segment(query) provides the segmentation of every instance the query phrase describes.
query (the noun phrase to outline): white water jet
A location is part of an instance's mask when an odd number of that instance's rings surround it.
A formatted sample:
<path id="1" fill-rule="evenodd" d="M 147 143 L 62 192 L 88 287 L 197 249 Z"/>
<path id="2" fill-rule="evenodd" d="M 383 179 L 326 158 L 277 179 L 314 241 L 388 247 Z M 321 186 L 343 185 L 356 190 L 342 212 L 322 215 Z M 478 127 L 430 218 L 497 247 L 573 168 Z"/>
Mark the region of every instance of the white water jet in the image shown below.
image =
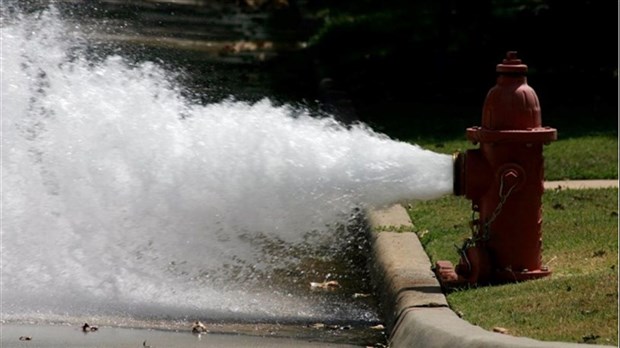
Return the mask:
<path id="1" fill-rule="evenodd" d="M 41 314 L 98 314 L 177 317 L 191 313 L 249 313 L 258 316 L 355 316 L 365 309 L 350 303 L 334 309 L 320 307 L 310 298 L 291 297 L 286 290 L 244 288 L 244 282 L 278 262 L 265 254 L 264 242 L 274 241 L 291 249 L 302 243 L 329 249 L 335 242 L 333 227 L 346 221 L 354 209 L 376 207 L 406 199 L 432 199 L 452 192 L 451 156 L 438 154 L 378 134 L 362 124 L 346 128 L 330 118 L 312 118 L 307 110 L 274 104 L 267 99 L 253 104 L 231 100 L 207 105 L 194 104 L 182 98 L 180 87 L 171 82 L 171 73 L 150 62 L 132 66 L 117 55 L 94 62 L 78 52 L 84 49 L 84 39 L 68 30 L 52 10 L 38 15 L 14 20 L 2 27 L 2 115 L 2 317 Z"/>

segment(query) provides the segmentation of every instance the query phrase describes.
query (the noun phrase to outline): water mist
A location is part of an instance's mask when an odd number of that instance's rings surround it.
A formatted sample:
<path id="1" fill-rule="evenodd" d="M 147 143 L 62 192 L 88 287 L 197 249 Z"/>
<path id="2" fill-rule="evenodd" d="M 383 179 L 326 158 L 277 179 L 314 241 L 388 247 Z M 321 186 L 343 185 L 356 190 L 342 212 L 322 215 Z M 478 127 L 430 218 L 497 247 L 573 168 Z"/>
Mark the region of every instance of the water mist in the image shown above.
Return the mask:
<path id="1" fill-rule="evenodd" d="M 95 314 L 180 317 L 189 313 L 248 313 L 262 317 L 292 317 L 376 316 L 353 302 L 330 307 L 318 306 L 312 297 L 298 297 L 278 288 L 248 286 L 255 275 L 265 276 L 278 260 L 269 254 L 269 244 L 295 251 L 301 244 L 318 249 L 338 246 L 338 236 L 333 227 L 345 225 L 353 211 L 380 206 L 405 199 L 431 199 L 452 192 L 452 157 L 438 154 L 377 134 L 363 124 L 345 127 L 328 117 L 316 118 L 302 108 L 275 105 L 268 98 L 254 104 L 231 100 L 202 106 L 184 99 L 170 72 L 153 63 L 131 64 L 115 55 L 89 60 L 84 53 L 87 41 L 50 11 L 9 21 L 2 29 L 2 311 L 4 318 L 58 314 L 76 315 Z M 288 253 L 289 262 L 302 255 Z"/>

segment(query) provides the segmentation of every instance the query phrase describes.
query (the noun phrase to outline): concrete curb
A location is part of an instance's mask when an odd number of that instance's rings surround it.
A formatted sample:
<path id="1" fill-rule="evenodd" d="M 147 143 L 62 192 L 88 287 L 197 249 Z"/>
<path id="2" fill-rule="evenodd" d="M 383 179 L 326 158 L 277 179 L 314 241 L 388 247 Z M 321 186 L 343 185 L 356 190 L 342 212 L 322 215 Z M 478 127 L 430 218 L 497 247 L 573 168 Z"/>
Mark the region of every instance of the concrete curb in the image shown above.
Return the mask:
<path id="1" fill-rule="evenodd" d="M 548 342 L 490 332 L 461 319 L 450 309 L 439 283 L 431 269 L 431 263 L 415 233 L 400 233 L 413 231 L 413 225 L 405 209 L 399 204 L 387 208 L 367 212 L 367 218 L 371 230 L 372 262 L 371 274 L 378 290 L 389 336 L 389 346 L 394 348 L 403 347 L 421 347 L 425 348 L 440 347 L 472 347 L 539 348 L 584 347 L 579 343 Z M 610 347 L 601 345 L 588 345 L 588 347 Z"/>

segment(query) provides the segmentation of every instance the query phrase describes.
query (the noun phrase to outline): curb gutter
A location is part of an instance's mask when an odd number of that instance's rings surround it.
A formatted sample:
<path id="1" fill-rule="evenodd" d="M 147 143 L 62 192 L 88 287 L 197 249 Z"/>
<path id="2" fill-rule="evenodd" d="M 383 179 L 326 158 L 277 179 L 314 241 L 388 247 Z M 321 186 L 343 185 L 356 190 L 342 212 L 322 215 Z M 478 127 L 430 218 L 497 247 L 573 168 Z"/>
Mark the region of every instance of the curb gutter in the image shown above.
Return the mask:
<path id="1" fill-rule="evenodd" d="M 413 225 L 404 207 L 398 204 L 384 209 L 371 211 L 366 214 L 370 228 L 372 252 L 371 274 L 377 287 L 389 337 L 389 346 L 393 348 L 404 347 L 422 347 L 426 348 L 439 347 L 457 347 L 542 348 L 583 347 L 583 344 L 573 343 L 540 341 L 528 338 L 512 336 L 488 331 L 459 318 L 449 307 L 440 285 L 431 268 L 431 263 L 417 236 L 413 231 Z M 602 345 L 588 345 L 588 347 L 611 347 Z"/>

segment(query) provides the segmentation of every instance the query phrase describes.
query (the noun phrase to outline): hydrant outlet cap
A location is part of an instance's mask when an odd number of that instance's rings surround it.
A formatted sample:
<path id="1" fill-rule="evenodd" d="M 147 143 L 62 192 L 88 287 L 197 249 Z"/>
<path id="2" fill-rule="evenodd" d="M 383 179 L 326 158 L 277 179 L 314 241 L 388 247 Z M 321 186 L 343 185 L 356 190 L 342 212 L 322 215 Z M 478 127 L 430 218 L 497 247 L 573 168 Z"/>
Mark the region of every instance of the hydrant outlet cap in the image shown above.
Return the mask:
<path id="1" fill-rule="evenodd" d="M 523 74 L 527 72 L 528 68 L 527 65 L 523 64 L 521 60 L 517 58 L 517 51 L 508 51 L 506 57 L 502 63 L 496 66 L 496 71 L 499 73 L 519 73 Z"/>

